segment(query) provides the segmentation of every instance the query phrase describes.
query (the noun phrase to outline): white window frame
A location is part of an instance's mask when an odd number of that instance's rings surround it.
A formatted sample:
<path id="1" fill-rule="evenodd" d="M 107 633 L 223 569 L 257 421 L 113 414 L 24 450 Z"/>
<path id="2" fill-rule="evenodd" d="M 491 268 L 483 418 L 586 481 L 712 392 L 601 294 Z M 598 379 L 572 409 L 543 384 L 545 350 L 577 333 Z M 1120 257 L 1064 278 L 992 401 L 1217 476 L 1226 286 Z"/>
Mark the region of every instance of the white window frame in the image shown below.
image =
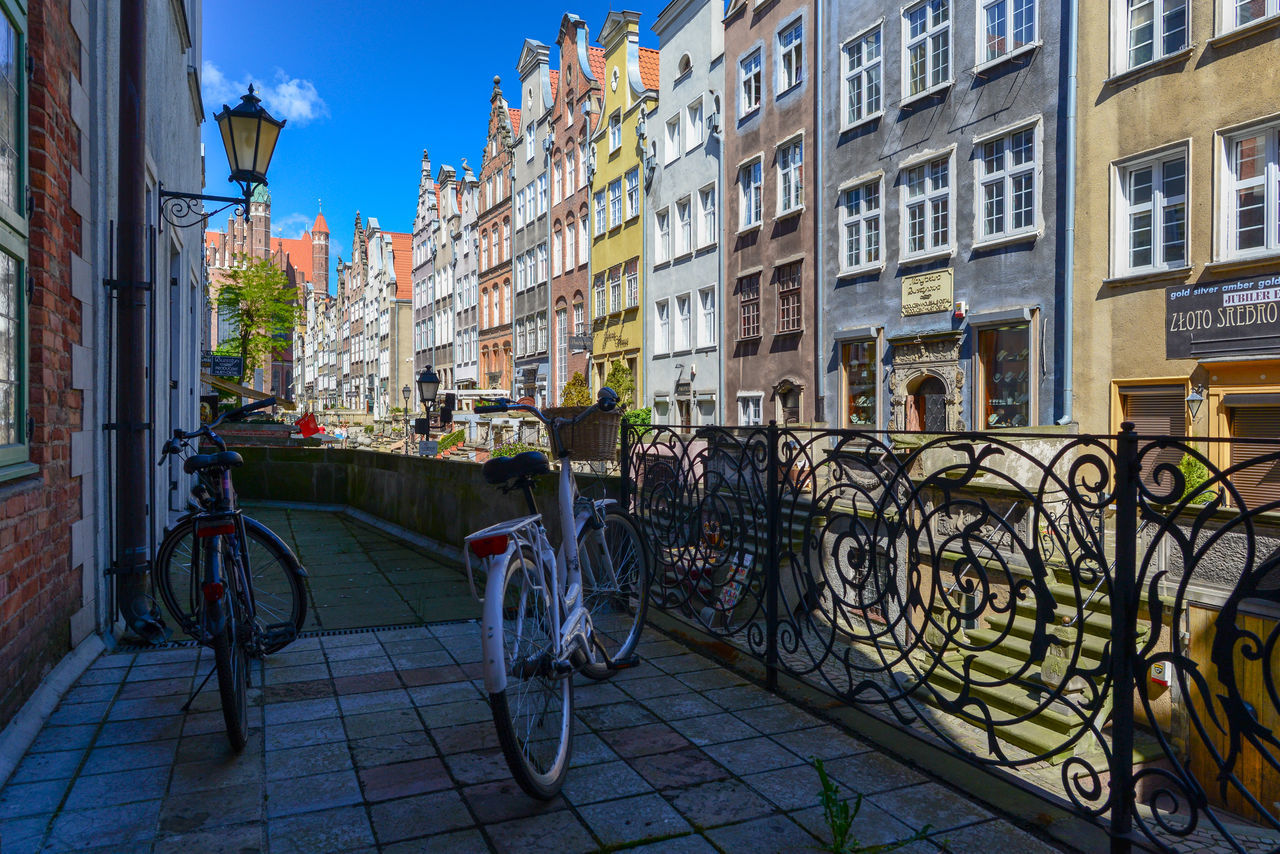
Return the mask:
<path id="1" fill-rule="evenodd" d="M 608 184 L 609 230 L 619 226 L 623 223 L 623 183 L 622 178 L 616 178 Z"/>
<path id="2" fill-rule="evenodd" d="M 539 216 L 544 215 L 547 211 L 548 175 L 544 172 L 537 177 L 536 184 L 537 212 Z"/>
<path id="3" fill-rule="evenodd" d="M 526 129 L 525 138 L 526 158 L 527 162 L 532 161 L 535 153 L 536 146 L 535 131 L 531 123 Z"/>
<path id="4" fill-rule="evenodd" d="M 595 232 L 597 235 L 606 233 L 607 229 L 607 211 L 605 194 L 605 190 L 601 189 L 594 194 L 594 218 Z"/>
<path id="5" fill-rule="evenodd" d="M 855 182 L 841 188 L 838 200 L 840 245 L 839 254 L 840 271 L 845 274 L 879 270 L 884 268 L 884 198 L 883 176 L 879 175 L 869 180 Z M 872 230 L 868 228 L 873 222 L 876 238 L 874 259 L 868 256 L 866 237 Z M 855 263 L 849 263 L 849 248 L 851 240 L 856 240 L 860 259 Z M 874 188 L 875 208 L 869 208 L 866 202 L 868 188 Z M 852 198 L 855 194 L 859 210 L 850 211 Z"/>
<path id="6" fill-rule="evenodd" d="M 738 65 L 738 114 L 741 119 L 759 110 L 764 97 L 762 68 L 763 60 L 763 48 L 756 48 L 741 59 Z"/>
<path id="7" fill-rule="evenodd" d="M 654 348 L 655 355 L 664 355 L 671 352 L 670 335 L 670 300 L 663 300 L 655 301 L 655 322 L 654 327 L 655 331 Z"/>
<path id="8" fill-rule="evenodd" d="M 684 109 L 685 128 L 684 132 L 685 152 L 689 152 L 701 146 L 705 138 L 705 129 L 703 99 L 700 95 Z"/>
<path id="9" fill-rule="evenodd" d="M 948 150 L 913 159 L 902 164 L 899 169 L 900 251 L 902 259 L 914 262 L 949 255 L 954 252 L 956 237 L 955 210 L 955 147 L 951 146 Z M 923 247 L 914 251 L 909 250 L 910 242 L 911 208 L 917 204 L 923 205 L 924 243 Z M 935 204 L 940 201 L 946 201 L 947 234 L 945 243 L 936 240 L 935 215 Z M 909 172 L 922 167 L 925 185 L 923 194 L 917 198 L 910 195 Z M 946 163 L 947 187 L 942 190 L 938 190 L 934 168 L 938 163 Z"/>
<path id="10" fill-rule="evenodd" d="M 1265 4 L 1263 14 L 1256 18 L 1242 23 L 1239 19 L 1239 12 L 1244 0 L 1219 0 L 1220 13 L 1218 34 L 1221 35 L 1258 24 L 1280 14 L 1280 0 L 1265 0 Z"/>
<path id="11" fill-rule="evenodd" d="M 955 64 L 954 57 L 954 17 L 951 7 L 951 0 L 921 0 L 902 9 L 901 71 L 902 103 L 907 103 L 933 94 L 953 84 Z M 911 66 L 910 55 L 913 48 L 921 43 L 925 47 L 924 86 L 913 92 L 911 88 Z M 925 9 L 925 27 L 915 36 L 911 35 L 911 14 L 921 9 Z M 945 73 L 939 73 L 938 50 L 938 36 L 945 34 Z M 945 8 L 947 15 L 945 22 L 940 24 L 934 23 L 934 8 Z"/>
<path id="12" fill-rule="evenodd" d="M 883 28 L 881 22 L 848 40 L 841 48 L 841 100 L 842 108 L 841 129 L 849 129 L 883 116 L 884 112 L 884 87 Z M 859 49 L 859 62 L 855 65 L 852 60 L 852 54 L 855 48 Z M 874 38 L 875 57 L 868 58 L 867 54 Z"/>
<path id="13" fill-rule="evenodd" d="M 628 171 L 625 176 L 626 184 L 626 210 L 625 214 L 627 221 L 640 215 L 640 193 L 639 166 Z"/>
<path id="14" fill-rule="evenodd" d="M 690 253 L 694 250 L 692 224 L 692 199 L 687 196 L 675 202 L 676 221 L 675 244 L 673 248 L 673 257 L 679 257 Z"/>
<path id="15" fill-rule="evenodd" d="M 677 113 L 666 122 L 665 129 L 665 163 L 669 164 L 681 156 L 681 131 L 682 121 L 681 114 Z"/>
<path id="16" fill-rule="evenodd" d="M 716 244 L 718 240 L 716 201 L 716 187 L 714 183 L 701 188 L 698 195 L 698 248 L 705 248 Z"/>
<path id="17" fill-rule="evenodd" d="M 1112 0 L 1112 74 L 1119 74 L 1135 68 L 1141 68 L 1188 50 L 1191 44 L 1190 37 L 1191 17 L 1190 0 Z M 1151 17 L 1147 23 L 1151 30 L 1150 35 L 1151 57 L 1136 61 L 1133 57 L 1134 13 L 1143 9 L 1149 10 Z M 1180 44 L 1166 45 L 1168 34 L 1177 31 L 1169 28 L 1181 10 L 1181 29 L 1183 34 Z"/>
<path id="18" fill-rule="evenodd" d="M 665 263 L 671 259 L 670 229 L 670 207 L 665 207 L 655 213 L 655 246 L 654 250 L 656 263 Z"/>
<path id="19" fill-rule="evenodd" d="M 635 307 L 639 304 L 639 258 L 626 262 L 623 266 L 625 305 L 627 309 Z"/>
<path id="20" fill-rule="evenodd" d="M 763 422 L 763 392 L 748 392 L 737 394 L 738 426 L 760 426 Z"/>
<path id="21" fill-rule="evenodd" d="M 975 46 L 976 67 L 980 69 L 992 66 L 1033 49 L 1040 44 L 1039 36 L 1040 30 L 1039 0 L 982 0 L 976 6 L 977 21 L 976 30 L 977 42 Z M 1016 41 L 1015 14 L 1024 4 L 1030 6 L 1030 33 L 1021 41 Z M 993 41 L 1004 41 L 1003 49 L 992 50 Z M 993 25 L 999 20 L 1003 25 L 1002 30 L 993 31 Z M 1001 12 L 1001 17 L 993 19 L 993 12 Z"/>
<path id="22" fill-rule="evenodd" d="M 763 157 L 756 156 L 741 165 L 738 172 L 739 194 L 739 231 L 761 227 L 763 211 L 762 199 L 763 187 Z M 749 183 L 746 180 L 749 175 L 756 180 Z M 749 215 L 753 210 L 755 214 L 754 220 Z"/>
<path id="23" fill-rule="evenodd" d="M 794 88 L 801 85 L 805 79 L 804 21 L 801 15 L 789 20 L 777 29 L 775 36 L 776 59 L 775 68 L 775 98 L 780 98 Z M 794 40 L 788 41 L 794 32 L 796 34 Z"/>
<path id="24" fill-rule="evenodd" d="M 592 312 L 593 318 L 601 318 L 607 313 L 606 296 L 607 291 L 606 284 L 606 273 L 600 272 L 593 277 L 592 288 Z"/>
<path id="25" fill-rule="evenodd" d="M 716 309 L 716 286 L 712 285 L 698 290 L 696 307 L 698 315 L 695 346 L 699 348 L 714 347 L 718 339 L 718 325 Z"/>
<path id="26" fill-rule="evenodd" d="M 514 215 L 515 227 L 518 229 L 523 226 L 525 217 L 525 195 L 523 189 L 515 195 Z"/>
<path id="27" fill-rule="evenodd" d="M 777 206 L 778 217 L 802 211 L 805 205 L 804 184 L 804 136 L 793 137 L 778 145 L 776 152 Z"/>
<path id="28" fill-rule="evenodd" d="M 1115 276 L 1139 275 L 1173 269 L 1182 269 L 1188 266 L 1190 236 L 1188 228 L 1190 169 L 1189 145 L 1184 142 L 1117 163 L 1113 166 L 1112 175 L 1114 220 L 1112 231 L 1112 269 Z M 1182 259 L 1171 264 L 1165 257 L 1163 243 L 1158 237 L 1164 233 L 1169 209 L 1181 207 L 1184 237 Z M 1145 211 L 1150 213 L 1151 264 L 1137 265 L 1132 264 L 1132 217 Z M 1152 169 L 1151 202 L 1139 205 L 1130 204 L 1130 180 L 1134 173 L 1148 168 Z M 1168 163 L 1181 160 L 1184 192 L 1181 196 L 1170 199 L 1164 195 L 1164 171 Z"/>
<path id="29" fill-rule="evenodd" d="M 1042 231 L 1042 207 L 1043 159 L 1042 126 L 1038 118 L 1034 121 L 974 140 L 974 246 L 997 244 L 1021 238 L 1038 236 Z M 1031 182 L 1032 202 L 1031 221 L 1020 226 L 1014 226 L 1012 201 L 1015 196 L 1015 184 L 1029 176 Z M 1003 224 L 998 231 L 988 233 L 987 190 L 998 188 L 1001 201 L 1001 216 Z M 1014 165 L 1012 143 L 1015 136 L 1029 133 L 1031 137 L 1031 163 Z M 989 145 L 999 159 L 999 168 L 988 172 L 989 163 L 986 156 Z"/>
<path id="30" fill-rule="evenodd" d="M 1218 259 L 1224 261 L 1245 260 L 1272 256 L 1280 253 L 1280 117 L 1273 117 L 1264 122 L 1219 133 L 1217 146 L 1221 193 L 1217 201 L 1221 237 Z M 1244 249 L 1236 248 L 1239 234 L 1238 223 L 1238 207 L 1239 191 L 1254 186 L 1262 188 L 1263 246 Z M 1241 182 L 1236 175 L 1235 152 L 1236 144 L 1244 138 L 1263 136 L 1262 169 L 1258 177 Z"/>
<path id="31" fill-rule="evenodd" d="M 681 352 L 690 351 L 694 348 L 693 298 L 691 292 L 675 296 L 675 306 L 676 316 L 673 323 L 673 333 L 672 348 L 673 352 Z"/>
<path id="32" fill-rule="evenodd" d="M 609 117 L 608 124 L 608 137 L 609 153 L 611 154 L 619 150 L 621 146 L 621 111 L 616 111 Z"/>

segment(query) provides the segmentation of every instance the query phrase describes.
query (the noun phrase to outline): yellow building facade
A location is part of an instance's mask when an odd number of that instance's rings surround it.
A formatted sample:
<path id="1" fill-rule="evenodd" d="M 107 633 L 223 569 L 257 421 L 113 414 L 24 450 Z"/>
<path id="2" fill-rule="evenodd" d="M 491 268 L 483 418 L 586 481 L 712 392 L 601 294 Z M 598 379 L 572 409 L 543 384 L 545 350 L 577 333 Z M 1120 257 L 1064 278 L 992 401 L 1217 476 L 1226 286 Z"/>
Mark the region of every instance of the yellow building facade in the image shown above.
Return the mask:
<path id="1" fill-rule="evenodd" d="M 1112 432 L 1132 420 L 1140 433 L 1249 438 L 1280 434 L 1280 86 L 1275 85 L 1280 47 L 1280 13 L 1255 14 L 1257 5 L 1191 0 L 1182 15 L 1151 15 L 1144 4 L 1082 3 L 1080 11 L 1074 286 L 1074 418 L 1086 432 Z M 1224 467 L 1233 451 L 1225 445 L 1206 446 Z M 1280 491 L 1280 484 L 1248 484 L 1254 495 Z"/>
<path id="2" fill-rule="evenodd" d="M 657 104 L 658 70 L 657 51 L 638 47 L 639 14 L 626 12 L 610 12 L 598 37 L 605 56 L 605 76 L 602 82 L 601 118 L 591 141 L 590 168 L 592 240 L 590 254 L 591 285 L 590 308 L 592 323 L 591 387 L 596 391 L 603 385 L 613 363 L 620 362 L 628 367 L 634 380 L 633 406 L 643 401 L 644 317 L 644 203 L 645 153 L 649 150 L 647 117 Z"/>

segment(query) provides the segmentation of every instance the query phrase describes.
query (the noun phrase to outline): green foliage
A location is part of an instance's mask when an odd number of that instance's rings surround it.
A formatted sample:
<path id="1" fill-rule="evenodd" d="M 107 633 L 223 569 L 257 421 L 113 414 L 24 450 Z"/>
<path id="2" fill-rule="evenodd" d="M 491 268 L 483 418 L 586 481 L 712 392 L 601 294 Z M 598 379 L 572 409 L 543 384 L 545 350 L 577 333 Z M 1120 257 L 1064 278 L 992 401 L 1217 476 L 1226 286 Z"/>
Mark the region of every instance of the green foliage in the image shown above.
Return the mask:
<path id="1" fill-rule="evenodd" d="M 1178 466 L 1185 481 L 1185 490 L 1181 498 L 1185 499 L 1210 479 L 1209 469 L 1199 459 L 1185 452 Z M 1213 499 L 1215 494 L 1212 489 L 1207 489 L 1192 497 L 1191 504 L 1202 504 L 1207 503 Z"/>
<path id="2" fill-rule="evenodd" d="M 565 385 L 561 393 L 561 405 L 566 407 L 573 406 L 588 406 L 592 403 L 587 382 L 582 373 L 575 371 Z"/>
<path id="3" fill-rule="evenodd" d="M 652 422 L 652 410 L 648 407 L 625 411 L 623 417 L 624 421 L 630 426 L 642 428 L 651 426 Z"/>
<path id="4" fill-rule="evenodd" d="M 852 805 L 846 800 L 839 797 L 840 790 L 825 770 L 822 760 L 812 756 L 810 762 L 818 772 L 822 789 L 820 795 L 824 817 L 831 835 L 831 841 L 824 846 L 823 850 L 838 854 L 884 854 L 925 838 L 930 828 L 927 824 L 912 836 L 893 842 L 877 845 L 863 846 L 852 833 L 852 825 L 861 808 L 863 795 L 856 792 Z"/>
<path id="5" fill-rule="evenodd" d="M 496 448 L 491 452 L 491 457 L 511 457 L 529 451 L 539 451 L 547 454 L 547 449 L 534 446 L 519 442 L 510 442 Z"/>
<path id="6" fill-rule="evenodd" d="M 363 429 L 366 434 L 373 434 L 374 430 L 373 425 L 365 425 Z"/>
<path id="7" fill-rule="evenodd" d="M 634 402 L 633 398 L 635 389 L 634 378 L 630 369 L 625 362 L 616 361 L 611 364 L 604 384 L 611 388 L 618 394 L 620 405 L 624 410 L 632 408 Z"/>
<path id="8" fill-rule="evenodd" d="M 439 454 L 445 452 L 459 444 L 465 439 L 465 428 L 461 428 L 444 436 L 439 440 L 438 449 Z"/>
<path id="9" fill-rule="evenodd" d="M 258 368 L 268 366 L 275 355 L 283 355 L 302 316 L 302 307 L 297 304 L 297 289 L 290 286 L 286 275 L 271 260 L 264 259 L 232 268 L 218 290 L 217 305 L 221 315 L 226 319 L 232 331 L 231 337 L 219 343 L 216 352 L 225 355 L 240 356 L 243 360 L 242 382 Z"/>

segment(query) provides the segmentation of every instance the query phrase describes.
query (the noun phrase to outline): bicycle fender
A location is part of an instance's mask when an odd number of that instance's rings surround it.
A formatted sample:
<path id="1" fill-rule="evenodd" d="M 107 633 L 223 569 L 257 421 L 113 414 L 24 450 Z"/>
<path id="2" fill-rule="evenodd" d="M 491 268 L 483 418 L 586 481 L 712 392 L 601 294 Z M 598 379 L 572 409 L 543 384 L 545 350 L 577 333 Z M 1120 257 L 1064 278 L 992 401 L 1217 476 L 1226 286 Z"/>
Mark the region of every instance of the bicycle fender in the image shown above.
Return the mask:
<path id="1" fill-rule="evenodd" d="M 482 612 L 481 637 L 483 660 L 483 673 L 486 691 L 491 694 L 497 694 L 505 690 L 507 678 L 502 647 L 502 617 L 503 589 L 506 570 L 517 547 L 516 541 L 513 537 L 507 549 L 500 555 L 485 560 L 486 586 Z"/>

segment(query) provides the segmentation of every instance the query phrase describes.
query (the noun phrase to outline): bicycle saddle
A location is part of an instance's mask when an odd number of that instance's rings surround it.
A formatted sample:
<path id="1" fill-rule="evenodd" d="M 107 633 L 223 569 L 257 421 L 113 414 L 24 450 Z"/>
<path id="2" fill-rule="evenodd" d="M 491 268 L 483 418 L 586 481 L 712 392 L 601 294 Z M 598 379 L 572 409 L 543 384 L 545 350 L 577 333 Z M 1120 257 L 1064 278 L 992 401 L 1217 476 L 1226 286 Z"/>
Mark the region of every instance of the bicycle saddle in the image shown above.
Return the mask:
<path id="1" fill-rule="evenodd" d="M 187 458 L 184 462 L 183 468 L 186 473 L 190 474 L 210 468 L 231 468 L 243 465 L 243 459 L 239 453 L 232 451 L 226 451 L 212 454 L 198 454 Z"/>
<path id="2" fill-rule="evenodd" d="M 546 455 L 539 451 L 527 451 L 511 457 L 497 457 L 491 458 L 483 464 L 482 473 L 487 483 L 495 485 L 502 484 L 516 477 L 549 474 L 551 470 Z"/>

